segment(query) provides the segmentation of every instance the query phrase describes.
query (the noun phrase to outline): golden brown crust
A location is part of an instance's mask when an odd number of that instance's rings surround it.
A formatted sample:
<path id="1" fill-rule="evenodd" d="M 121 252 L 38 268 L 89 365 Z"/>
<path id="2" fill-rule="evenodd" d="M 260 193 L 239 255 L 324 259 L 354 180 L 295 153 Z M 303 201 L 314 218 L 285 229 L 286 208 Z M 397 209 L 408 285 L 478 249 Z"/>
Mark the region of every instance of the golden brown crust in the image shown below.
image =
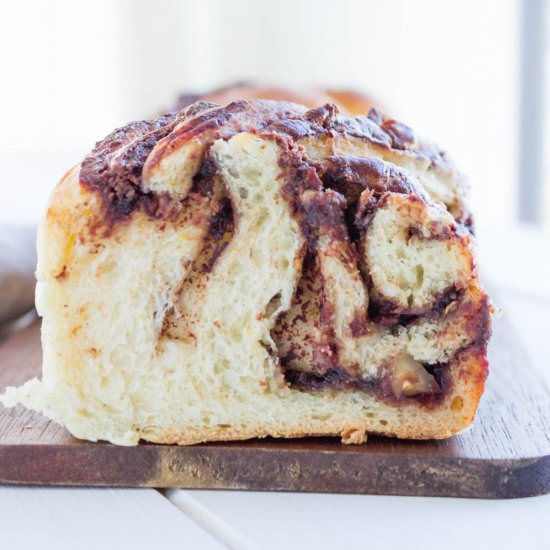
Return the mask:
<path id="1" fill-rule="evenodd" d="M 199 100 L 209 101 L 220 104 L 226 104 L 230 102 L 239 100 L 260 99 L 290 102 L 300 104 L 310 108 L 316 108 L 328 103 L 336 103 L 344 113 L 354 115 L 366 114 L 374 107 L 379 106 L 371 97 L 362 92 L 351 90 L 341 90 L 316 88 L 308 89 L 293 89 L 288 87 L 266 86 L 245 83 L 227 86 L 202 94 L 182 94 L 178 99 L 176 110 L 184 108 Z"/>
<path id="2" fill-rule="evenodd" d="M 375 101 L 372 97 L 362 92 L 354 90 L 343 90 L 327 89 L 326 91 L 337 104 L 342 106 L 344 112 L 355 115 L 368 113 L 372 108 L 380 107 L 379 103 Z"/>

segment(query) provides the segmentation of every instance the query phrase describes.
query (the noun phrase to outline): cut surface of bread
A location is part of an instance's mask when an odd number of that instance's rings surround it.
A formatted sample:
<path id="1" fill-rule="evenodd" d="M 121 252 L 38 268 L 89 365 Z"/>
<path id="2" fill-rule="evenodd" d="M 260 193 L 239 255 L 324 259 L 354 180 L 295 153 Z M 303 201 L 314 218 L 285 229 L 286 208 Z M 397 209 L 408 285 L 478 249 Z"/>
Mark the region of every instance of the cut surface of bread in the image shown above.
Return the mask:
<path id="1" fill-rule="evenodd" d="M 419 141 L 409 128 L 374 111 L 366 116 L 343 116 L 331 105 L 309 111 L 296 104 L 251 99 L 220 106 L 203 102 L 155 120 L 129 124 L 102 140 L 81 164 L 68 172 L 55 189 L 38 232 L 37 307 L 42 318 L 43 375 L 19 388 L 8 388 L 0 400 L 9 407 L 19 403 L 45 413 L 80 438 L 132 445 L 142 441 L 183 444 L 262 437 L 340 436 L 345 443 L 362 443 L 369 433 L 418 439 L 450 437 L 472 423 L 487 373 L 486 348 L 490 330 L 490 304 L 478 281 L 462 179 L 440 151 Z"/>

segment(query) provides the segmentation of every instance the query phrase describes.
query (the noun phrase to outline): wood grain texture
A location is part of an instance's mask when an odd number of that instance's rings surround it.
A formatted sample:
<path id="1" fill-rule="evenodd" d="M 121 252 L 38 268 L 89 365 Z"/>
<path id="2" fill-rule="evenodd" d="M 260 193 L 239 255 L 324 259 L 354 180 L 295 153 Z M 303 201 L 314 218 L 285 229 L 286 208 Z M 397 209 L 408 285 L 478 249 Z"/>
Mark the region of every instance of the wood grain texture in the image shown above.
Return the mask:
<path id="1" fill-rule="evenodd" d="M 485 498 L 508 498 L 530 496 L 550 492 L 550 394 L 526 356 L 509 326 L 501 320 L 496 322 L 490 353 L 491 375 L 473 427 L 465 433 L 445 441 L 414 442 L 371 437 L 365 446 L 345 446 L 332 439 L 284 440 L 255 440 L 247 442 L 205 444 L 189 447 L 142 444 L 136 447 L 122 447 L 104 443 L 92 443 L 75 439 L 63 428 L 39 414 L 18 407 L 10 410 L 0 407 L 0 483 L 21 484 L 209 488 L 474 497 Z M 0 387 L 19 384 L 39 373 L 41 356 L 39 338 L 39 327 L 36 323 L 0 344 Z"/>

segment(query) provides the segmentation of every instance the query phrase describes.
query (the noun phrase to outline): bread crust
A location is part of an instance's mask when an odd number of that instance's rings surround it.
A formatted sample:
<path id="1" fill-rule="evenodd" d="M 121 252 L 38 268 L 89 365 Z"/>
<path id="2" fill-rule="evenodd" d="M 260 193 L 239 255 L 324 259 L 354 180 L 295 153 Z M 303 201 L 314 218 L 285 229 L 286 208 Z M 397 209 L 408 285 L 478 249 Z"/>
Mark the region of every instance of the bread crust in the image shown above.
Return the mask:
<path id="1" fill-rule="evenodd" d="M 336 103 L 347 114 L 353 115 L 366 113 L 375 106 L 374 100 L 364 93 L 353 90 L 326 90 L 317 88 L 309 89 L 296 89 L 271 86 L 265 86 L 249 83 L 244 83 L 227 86 L 201 94 L 182 94 L 178 99 L 175 110 L 180 110 L 200 100 L 204 100 L 222 104 L 241 99 L 259 99 L 291 102 L 303 105 L 311 108 L 315 108 L 327 103 Z"/>

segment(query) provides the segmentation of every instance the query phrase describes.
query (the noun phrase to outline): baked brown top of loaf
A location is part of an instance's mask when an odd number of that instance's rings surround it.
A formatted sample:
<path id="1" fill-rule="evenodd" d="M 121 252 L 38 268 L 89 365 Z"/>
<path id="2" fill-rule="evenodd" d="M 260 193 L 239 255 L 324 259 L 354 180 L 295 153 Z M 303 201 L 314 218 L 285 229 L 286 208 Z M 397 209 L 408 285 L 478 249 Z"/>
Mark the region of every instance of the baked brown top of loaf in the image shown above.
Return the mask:
<path id="1" fill-rule="evenodd" d="M 475 279 L 475 267 L 469 248 L 469 215 L 463 203 L 463 181 L 440 150 L 419 140 L 410 128 L 373 110 L 364 116 L 341 115 L 333 104 L 310 110 L 284 102 L 253 100 L 232 102 L 224 107 L 202 101 L 178 112 L 119 128 L 99 143 L 81 165 L 80 183 L 101 194 L 105 215 L 91 229 L 106 236 L 118 224 L 127 222 L 137 209 L 157 219 L 176 219 L 193 194 L 212 197 L 209 236 L 185 285 L 199 285 L 201 277 L 210 272 L 232 237 L 237 214 L 217 177 L 217 167 L 208 150 L 214 140 L 228 140 L 242 131 L 276 141 L 281 151 L 279 165 L 285 182 L 281 194 L 292 208 L 308 247 L 301 254 L 300 280 L 289 310 L 280 313 L 271 333 L 276 345 L 271 351 L 290 385 L 309 391 L 325 388 L 366 390 L 394 403 L 414 396 L 420 404 L 433 406 L 442 401 L 452 384 L 447 363 L 468 348 L 483 357 L 490 329 L 490 314 L 487 296 L 469 288 Z M 345 349 L 372 346 L 368 339 L 382 331 L 432 330 L 436 323 L 441 323 L 438 345 L 449 349 L 442 360 L 420 362 L 403 353 L 376 368 L 376 375 L 363 371 L 356 358 L 365 351 L 349 351 L 347 359 Z M 414 282 L 392 282 L 397 264 L 388 266 L 390 273 L 376 272 L 377 239 L 384 239 L 389 227 L 405 229 L 393 239 L 400 242 L 397 254 L 421 257 L 429 243 L 431 257 L 424 261 L 415 259 Z M 155 173 L 171 154 L 192 143 L 196 165 L 183 200 L 179 187 L 155 188 Z M 343 269 L 356 286 L 359 300 L 345 328 L 336 329 L 338 313 L 337 294 L 329 289 L 330 269 Z M 450 251 L 457 266 L 452 273 L 436 273 L 433 289 L 423 292 L 421 279 L 429 275 L 435 242 Z M 436 172 L 439 183 L 450 184 L 444 199 L 422 183 L 417 171 L 427 179 Z M 168 314 L 163 327 L 171 337 L 181 337 L 181 321 Z M 455 219 L 440 219 L 438 209 L 447 209 Z M 373 156 L 359 156 L 352 144 L 356 143 L 359 151 L 369 151 Z M 457 345 L 456 325 L 463 331 Z M 338 143 L 344 143 L 349 150 L 339 151 Z M 323 258 L 336 259 L 332 267 Z M 418 293 L 406 287 L 418 285 Z"/>
<path id="2" fill-rule="evenodd" d="M 462 178 L 450 164 L 441 150 L 418 139 L 411 128 L 372 109 L 367 115 L 339 115 L 337 106 L 329 104 L 311 111 L 294 104 L 264 100 L 241 100 L 222 106 L 207 102 L 198 102 L 177 113 L 169 113 L 152 120 L 134 122 L 116 130 L 98 143 L 81 164 L 80 182 L 97 190 L 103 195 L 107 218 L 112 221 L 126 217 L 136 208 L 142 208 L 153 216 L 161 217 L 171 211 L 165 207 L 169 199 L 165 194 L 152 192 L 142 187 L 142 177 L 146 160 L 150 171 L 154 170 L 155 164 L 170 148 L 175 149 L 185 141 L 200 138 L 211 142 L 220 137 L 226 139 L 240 132 L 248 131 L 265 135 L 271 133 L 286 136 L 299 143 L 310 138 L 329 140 L 339 136 L 368 143 L 391 159 L 395 156 L 428 164 L 428 170 L 436 170 L 451 181 L 455 188 L 445 203 L 458 221 L 471 226 L 471 220 L 463 201 L 465 187 Z M 346 157 L 332 160 L 332 165 L 326 168 L 328 179 L 338 171 L 338 180 L 352 187 L 354 178 L 360 181 L 367 171 L 390 169 L 375 160 L 370 163 Z M 392 180 L 391 174 L 381 174 L 380 181 Z M 159 141 L 164 145 L 148 159 Z"/>
<path id="3" fill-rule="evenodd" d="M 272 100 L 289 102 L 303 105 L 309 108 L 314 108 L 329 103 L 335 103 L 347 114 L 365 114 L 372 108 L 378 106 L 378 102 L 368 95 L 360 91 L 347 89 L 293 88 L 264 85 L 260 83 L 241 82 L 231 84 L 215 89 L 201 93 L 184 93 L 179 96 L 175 106 L 172 110 L 179 111 L 198 101 L 208 101 L 220 104 L 226 104 L 236 100 Z"/>

